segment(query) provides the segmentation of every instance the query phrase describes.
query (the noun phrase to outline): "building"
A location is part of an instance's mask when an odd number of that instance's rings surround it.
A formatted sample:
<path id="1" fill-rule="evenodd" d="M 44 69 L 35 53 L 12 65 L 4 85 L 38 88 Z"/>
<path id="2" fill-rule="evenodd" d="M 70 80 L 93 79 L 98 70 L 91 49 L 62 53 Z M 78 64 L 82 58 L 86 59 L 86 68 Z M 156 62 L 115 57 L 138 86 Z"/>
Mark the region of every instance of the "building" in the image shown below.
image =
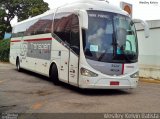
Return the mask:
<path id="1" fill-rule="evenodd" d="M 140 23 L 136 23 L 137 34 L 139 42 L 139 56 L 140 72 L 140 76 L 143 77 L 148 78 L 159 79 L 160 81 L 160 20 L 150 20 L 152 21 L 147 21 L 148 25 L 149 23 L 150 31 L 150 36 L 149 38 L 145 38 L 144 36 L 144 32 L 143 27 Z"/>

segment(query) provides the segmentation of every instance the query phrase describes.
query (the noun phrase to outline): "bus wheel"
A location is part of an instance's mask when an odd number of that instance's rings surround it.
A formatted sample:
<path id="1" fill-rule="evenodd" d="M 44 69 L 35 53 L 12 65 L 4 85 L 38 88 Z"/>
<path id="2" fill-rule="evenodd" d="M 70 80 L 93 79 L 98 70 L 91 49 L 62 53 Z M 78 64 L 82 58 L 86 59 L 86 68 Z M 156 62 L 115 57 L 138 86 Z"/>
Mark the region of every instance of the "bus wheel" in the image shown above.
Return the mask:
<path id="1" fill-rule="evenodd" d="M 17 70 L 20 72 L 21 71 L 19 59 L 17 59 L 16 64 Z"/>
<path id="2" fill-rule="evenodd" d="M 58 70 L 56 64 L 53 64 L 51 68 L 50 77 L 50 78 L 53 82 L 55 85 L 59 85 L 58 72 Z"/>

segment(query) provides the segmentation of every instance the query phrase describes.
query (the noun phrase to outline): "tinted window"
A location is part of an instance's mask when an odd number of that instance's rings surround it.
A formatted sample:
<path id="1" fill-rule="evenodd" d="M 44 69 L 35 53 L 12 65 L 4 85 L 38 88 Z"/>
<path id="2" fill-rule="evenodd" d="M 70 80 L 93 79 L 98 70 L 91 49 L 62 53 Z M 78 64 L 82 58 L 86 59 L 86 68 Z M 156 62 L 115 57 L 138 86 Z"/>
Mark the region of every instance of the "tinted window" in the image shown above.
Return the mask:
<path id="1" fill-rule="evenodd" d="M 32 35 L 43 34 L 47 33 L 51 33 L 52 22 L 53 20 L 52 21 L 53 15 L 49 15 L 35 20 L 30 21 L 26 23 L 26 31 L 24 35 L 27 36 Z"/>
<path id="2" fill-rule="evenodd" d="M 79 54 L 79 21 L 77 16 L 73 14 L 67 13 L 58 13 L 60 14 L 56 14 L 53 27 L 54 27 L 54 34 L 53 34 L 56 40 L 60 40 L 60 42 L 65 42 L 72 50 L 73 51 L 77 54 Z"/>
<path id="3" fill-rule="evenodd" d="M 12 37 L 22 37 L 24 33 L 25 29 L 25 24 L 22 24 L 18 25 L 13 28 Z"/>
<path id="4" fill-rule="evenodd" d="M 38 20 L 36 24 L 35 30 L 35 34 L 40 34 L 51 33 L 52 23 L 53 19 L 52 21 L 53 17 L 52 15 L 48 15 L 48 16 L 43 17 Z"/>
<path id="5" fill-rule="evenodd" d="M 35 32 L 38 25 L 37 24 L 37 23 L 39 19 L 35 19 L 37 20 L 28 21 L 30 22 L 25 23 L 26 27 L 25 30 L 26 30 L 24 34 L 26 36 L 35 35 Z"/>
<path id="6" fill-rule="evenodd" d="M 79 49 L 80 45 L 79 38 L 79 23 L 78 16 L 74 15 L 72 15 L 72 19 L 71 32 L 70 46 L 73 51 L 77 54 L 79 55 Z"/>
<path id="7" fill-rule="evenodd" d="M 54 22 L 54 26 L 53 24 L 54 28 L 54 33 L 56 36 L 55 36 L 57 40 L 61 40 L 65 42 L 69 43 L 70 37 L 70 31 L 71 27 L 72 15 L 69 13 L 60 13 L 56 14 Z M 59 37 L 56 37 L 57 35 Z"/>

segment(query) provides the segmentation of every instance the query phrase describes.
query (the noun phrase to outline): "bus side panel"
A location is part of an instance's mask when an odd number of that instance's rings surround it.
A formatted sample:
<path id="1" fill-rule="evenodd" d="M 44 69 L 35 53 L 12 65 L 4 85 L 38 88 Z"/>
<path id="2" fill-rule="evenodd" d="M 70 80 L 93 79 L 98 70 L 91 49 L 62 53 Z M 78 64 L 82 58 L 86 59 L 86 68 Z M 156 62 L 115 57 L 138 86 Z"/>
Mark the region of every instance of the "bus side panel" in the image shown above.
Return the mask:
<path id="1" fill-rule="evenodd" d="M 10 58 L 9 56 L 10 63 L 16 65 L 16 58 L 19 57 L 20 47 L 21 41 L 16 39 L 12 38 L 10 44 Z"/>
<path id="2" fill-rule="evenodd" d="M 49 76 L 49 71 L 51 59 L 51 53 L 52 41 L 52 37 L 50 33 L 48 34 L 36 35 L 24 37 L 23 40 L 23 52 L 24 52 L 21 58 L 22 58 L 22 64 L 23 68 L 39 73 L 44 75 Z"/>
<path id="3" fill-rule="evenodd" d="M 50 60 L 36 59 L 35 60 L 35 70 L 36 72 L 44 75 L 49 76 Z"/>
<path id="4" fill-rule="evenodd" d="M 66 46 L 65 48 L 65 44 L 61 43 L 55 39 L 52 41 L 52 48 L 51 59 L 54 63 L 55 61 L 58 69 L 59 75 L 59 80 L 63 81 L 64 82 L 68 83 L 68 72 L 69 58 L 68 60 L 69 56 L 69 50 Z"/>

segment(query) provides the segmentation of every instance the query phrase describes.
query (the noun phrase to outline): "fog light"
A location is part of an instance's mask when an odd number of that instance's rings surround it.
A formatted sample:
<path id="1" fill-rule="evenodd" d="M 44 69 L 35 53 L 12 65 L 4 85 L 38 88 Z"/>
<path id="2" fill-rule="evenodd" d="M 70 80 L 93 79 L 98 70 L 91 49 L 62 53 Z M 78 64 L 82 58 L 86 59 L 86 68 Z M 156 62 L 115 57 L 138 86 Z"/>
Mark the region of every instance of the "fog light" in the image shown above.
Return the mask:
<path id="1" fill-rule="evenodd" d="M 87 76 L 90 77 L 97 77 L 99 75 L 87 69 L 83 68 L 81 68 L 80 72 L 81 70 L 81 75 Z"/>
<path id="2" fill-rule="evenodd" d="M 139 72 L 137 72 L 133 74 L 129 77 L 134 78 L 139 78 Z"/>

